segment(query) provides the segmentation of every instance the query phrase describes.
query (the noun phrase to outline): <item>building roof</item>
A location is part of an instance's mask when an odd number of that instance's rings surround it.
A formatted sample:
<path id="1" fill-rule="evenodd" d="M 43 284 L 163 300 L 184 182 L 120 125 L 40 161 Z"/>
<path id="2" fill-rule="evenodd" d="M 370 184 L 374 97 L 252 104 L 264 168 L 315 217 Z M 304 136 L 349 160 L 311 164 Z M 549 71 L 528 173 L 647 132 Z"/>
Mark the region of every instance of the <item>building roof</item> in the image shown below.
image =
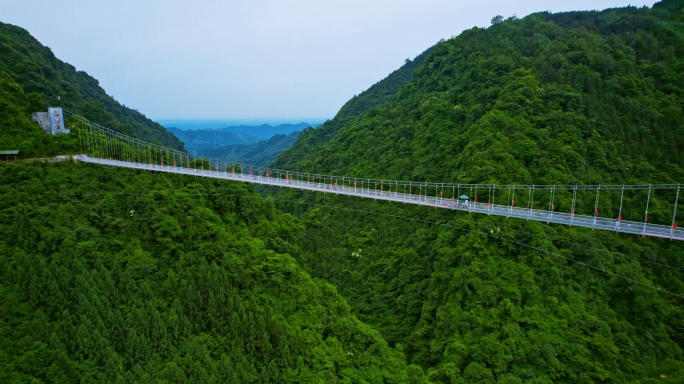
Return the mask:
<path id="1" fill-rule="evenodd" d="M 20 151 L 18 150 L 0 150 L 0 155 L 15 155 L 19 154 Z"/>

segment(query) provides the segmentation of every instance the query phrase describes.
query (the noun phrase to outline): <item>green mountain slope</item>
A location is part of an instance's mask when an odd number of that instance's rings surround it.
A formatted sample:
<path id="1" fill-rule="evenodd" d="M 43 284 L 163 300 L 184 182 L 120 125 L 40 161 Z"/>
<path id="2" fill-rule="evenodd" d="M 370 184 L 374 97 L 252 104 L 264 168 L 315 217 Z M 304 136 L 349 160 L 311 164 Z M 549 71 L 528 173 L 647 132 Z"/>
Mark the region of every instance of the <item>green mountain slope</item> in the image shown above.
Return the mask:
<path id="1" fill-rule="evenodd" d="M 279 159 L 275 166 L 371 177 L 396 177 L 415 180 L 479 182 L 525 182 L 544 183 L 628 181 L 629 177 L 666 181 L 667 175 L 633 175 L 642 159 L 681 180 L 684 149 L 684 120 L 681 109 L 682 71 L 681 49 L 684 43 L 677 15 L 663 11 L 661 7 L 653 10 L 629 8 L 595 12 L 564 14 L 536 14 L 520 20 L 510 20 L 485 30 L 471 30 L 454 39 L 437 45 L 394 102 L 346 125 L 332 138 L 319 129 L 306 135 Z M 305 146 L 310 140 L 321 145 Z"/>
<path id="2" fill-rule="evenodd" d="M 48 382 L 53 383 L 203 382 L 222 383 L 340 382 L 399 383 L 421 379 L 420 367 L 407 367 L 401 351 L 388 345 L 381 335 L 351 314 L 348 304 L 329 283 L 313 279 L 294 260 L 302 251 L 296 240 L 304 237 L 302 221 L 279 211 L 243 184 L 65 162 L 57 164 L 0 162 L 0 383 Z M 79 151 L 79 126 L 74 126 L 71 134 L 50 136 L 30 121 L 30 112 L 43 105 L 44 98 L 36 92 L 28 93 L 9 73 L 0 73 L 0 148 L 20 148 L 26 157 L 71 153 Z"/>
<path id="3" fill-rule="evenodd" d="M 64 163 L 57 165 L 0 164 L 0 375 L 1 382 L 235 382 L 394 382 L 408 380 L 401 352 L 389 347 L 377 332 L 355 319 L 346 303 L 328 283 L 312 280 L 287 253 L 300 253 L 293 240 L 303 235 L 300 221 L 281 213 L 241 184 Z"/>
<path id="4" fill-rule="evenodd" d="M 250 144 L 244 144 L 214 147 L 202 150 L 197 154 L 200 156 L 232 162 L 265 167 L 269 165 L 275 161 L 278 155 L 290 147 L 297 139 L 300 133 L 298 130 L 287 135 L 281 134 L 274 135 L 269 139 Z"/>
<path id="5" fill-rule="evenodd" d="M 283 207 L 304 217 L 307 235 L 301 242 L 304 252 L 298 260 L 315 275 L 335 284 L 361 319 L 378 329 L 389 342 L 405 351 L 408 361 L 427 370 L 430 381 L 448 383 L 661 382 L 661 375 L 674 383 L 684 379 L 684 288 L 682 270 L 684 247 L 680 242 L 624 236 L 612 233 L 391 204 L 287 191 Z M 680 182 L 684 180 L 684 94 L 684 46 L 683 1 L 657 3 L 652 9 L 627 7 L 599 12 L 539 13 L 520 19 L 511 18 L 486 29 L 472 29 L 451 40 L 438 43 L 397 96 L 351 120 L 334 119 L 319 129 L 304 132 L 292 148 L 280 155 L 274 166 L 282 169 L 390 179 L 478 183 L 570 184 Z M 659 222 L 670 223 L 673 198 L 658 200 Z M 643 221 L 643 205 L 635 203 L 628 214 Z M 617 217 L 617 206 L 602 207 L 602 215 Z M 593 200 L 582 203 L 582 211 L 593 211 Z M 634 202 L 644 202 L 646 195 L 634 196 Z M 657 291 L 656 286 L 676 295 Z"/>
<path id="6" fill-rule="evenodd" d="M 325 122 L 314 130 L 308 128 L 303 130 L 294 146 L 294 150 L 285 152 L 280 155 L 282 159 L 277 164 L 291 164 L 301 159 L 300 154 L 310 150 L 320 150 L 319 144 L 332 138 L 340 129 L 365 113 L 384 104 L 395 97 L 402 87 L 412 79 L 413 71 L 422 64 L 432 49 L 432 47 L 419 55 L 412 61 L 407 59 L 404 65 L 360 94 L 355 96 L 344 105 L 333 119 Z"/>
<path id="7" fill-rule="evenodd" d="M 14 83 L 18 84 L 31 97 L 32 103 L 28 116 L 30 120 L 30 112 L 46 111 L 48 106 L 58 106 L 57 96 L 60 96 L 62 107 L 117 131 L 151 142 L 155 142 L 173 148 L 182 149 L 183 145 L 179 140 L 160 125 L 147 118 L 138 111 L 123 106 L 106 93 L 99 85 L 98 81 L 82 71 L 78 71 L 72 66 L 57 59 L 48 47 L 44 46 L 23 29 L 13 25 L 0 22 L 0 73 L 7 73 Z"/>

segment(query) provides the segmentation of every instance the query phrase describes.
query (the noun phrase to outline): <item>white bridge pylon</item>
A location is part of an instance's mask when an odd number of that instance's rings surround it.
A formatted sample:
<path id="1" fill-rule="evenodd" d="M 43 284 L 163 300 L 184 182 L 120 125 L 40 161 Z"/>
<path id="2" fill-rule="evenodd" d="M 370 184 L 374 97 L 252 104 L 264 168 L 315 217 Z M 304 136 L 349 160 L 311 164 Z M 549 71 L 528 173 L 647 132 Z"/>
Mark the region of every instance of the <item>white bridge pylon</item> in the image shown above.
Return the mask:
<path id="1" fill-rule="evenodd" d="M 499 185 L 487 184 L 483 185 L 380 180 L 312 174 L 249 166 L 195 157 L 188 153 L 146 142 L 121 134 L 66 111 L 66 115 L 75 120 L 82 150 L 81 155 L 74 156 L 75 160 L 88 163 L 142 170 L 204 177 L 350 196 L 433 207 L 438 208 L 580 227 L 675 240 L 684 240 L 684 229 L 677 228 L 676 217 L 680 191 L 680 184 L 636 185 Z M 649 222 L 649 205 L 656 191 L 675 201 L 670 209 L 671 225 L 663 225 Z M 623 220 L 623 204 L 632 204 L 636 200 L 625 198 L 625 192 L 643 194 L 636 201 L 644 200 L 643 221 Z M 593 215 L 583 215 L 576 212 L 582 199 L 580 194 L 584 194 L 584 210 L 592 202 L 594 207 Z M 616 217 L 603 217 L 598 214 L 602 204 L 610 206 L 607 210 Z M 487 196 L 487 202 L 478 202 L 478 189 Z M 564 204 L 568 212 L 558 212 L 555 203 Z M 605 198 L 615 195 L 614 207 Z M 451 197 L 443 197 L 444 190 L 453 192 Z M 619 211 L 616 197 L 619 191 Z M 516 192 L 520 199 L 516 207 Z M 496 204 L 504 198 L 506 204 Z M 461 196 L 461 191 L 470 194 Z M 545 209 L 534 208 L 542 205 Z M 542 204 L 540 195 L 545 199 Z"/>

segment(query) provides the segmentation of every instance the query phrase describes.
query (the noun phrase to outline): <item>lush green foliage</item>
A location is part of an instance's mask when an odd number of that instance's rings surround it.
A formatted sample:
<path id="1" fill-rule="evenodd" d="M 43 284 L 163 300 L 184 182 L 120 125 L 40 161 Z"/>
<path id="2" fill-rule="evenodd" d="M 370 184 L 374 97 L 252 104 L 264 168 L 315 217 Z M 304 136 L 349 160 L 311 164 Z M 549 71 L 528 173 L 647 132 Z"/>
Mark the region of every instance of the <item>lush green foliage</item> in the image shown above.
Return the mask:
<path id="1" fill-rule="evenodd" d="M 423 65 L 415 71 L 413 80 L 402 89 L 397 100 L 379 107 L 347 124 L 330 140 L 325 125 L 336 125 L 334 120 L 311 132 L 306 131 L 292 149 L 279 158 L 276 166 L 286 169 L 295 167 L 313 172 L 327 171 L 342 174 L 433 181 L 551 183 L 581 183 L 682 180 L 684 160 L 684 118 L 681 107 L 684 63 L 681 50 L 684 45 L 681 23 L 672 19 L 672 14 L 661 10 L 627 8 L 596 12 L 561 14 L 535 14 L 520 20 L 509 20 L 485 30 L 474 29 L 436 46 Z"/>
<path id="2" fill-rule="evenodd" d="M 78 71 L 72 66 L 57 59 L 49 48 L 45 47 L 22 28 L 0 22 L 0 73 L 8 73 L 13 81 L 22 87 L 29 96 L 31 109 L 22 115 L 18 115 L 13 119 L 30 118 L 30 112 L 47 111 L 47 106 L 61 106 L 66 109 L 112 129 L 137 138 L 175 148 L 182 149 L 183 145 L 180 141 L 160 125 L 152 121 L 137 111 L 123 106 L 106 93 L 99 85 L 98 81 L 82 71 Z M 62 102 L 56 101 L 59 95 Z"/>
<path id="3" fill-rule="evenodd" d="M 503 383 L 678 382 L 684 380 L 684 287 L 682 269 L 684 246 L 679 242 L 625 236 L 604 232 L 289 191 L 281 206 L 297 215 L 283 214 L 243 185 L 66 163 L 55 165 L 0 164 L 0 381 L 93 382 L 426 382 L 443 383 Z M 668 182 L 682 180 L 683 65 L 682 0 L 660 3 L 653 9 L 630 8 L 507 19 L 442 42 L 345 105 L 335 118 L 317 129 L 306 129 L 293 147 L 278 158 L 278 167 L 305 171 L 433 181 L 547 183 Z M 27 83 L 5 75 L 0 78 L 0 125 L 14 127 L 0 132 L 2 143 L 13 148 L 39 148 L 47 154 L 75 146 L 74 136 L 44 137 L 26 115 L 41 99 Z M 662 219 L 670 207 L 661 195 L 653 202 Z M 626 214 L 641 214 L 631 207 Z"/>
<path id="4" fill-rule="evenodd" d="M 324 197 L 287 191 L 292 202 L 282 206 L 304 218 L 307 227 L 300 261 L 315 275 L 334 283 L 361 319 L 379 329 L 385 339 L 405 352 L 409 362 L 423 366 L 432 382 L 507 383 L 660 382 L 663 374 L 673 383 L 684 379 L 684 302 L 677 296 L 657 292 L 655 285 L 684 296 L 681 265 L 684 258 L 683 244 L 545 224 L 397 206 L 393 204 Z M 658 3 L 653 9 L 628 8 L 559 14 L 538 13 L 522 19 L 510 18 L 485 29 L 472 29 L 451 40 L 437 44 L 400 93 L 351 118 L 331 120 L 316 130 L 308 130 L 274 164 L 280 169 L 393 179 L 483 183 L 570 184 L 677 182 L 684 180 L 684 76 L 683 1 Z M 672 205 L 661 199 L 661 222 L 671 219 Z M 627 213 L 643 219 L 642 206 Z M 601 212 L 616 218 L 614 205 Z M 300 202 L 336 206 L 310 208 Z M 401 217 L 439 223 L 433 225 Z M 589 264 L 593 269 L 565 258 Z"/>
<path id="5" fill-rule="evenodd" d="M 401 353 L 389 347 L 379 334 L 350 315 L 349 307 L 330 284 L 311 279 L 288 254 L 299 255 L 296 240 L 303 236 L 303 225 L 290 215 L 279 213 L 270 202 L 260 199 L 243 184 L 214 182 L 209 180 L 64 163 L 57 165 L 0 164 L 0 374 L 0 382 L 216 382 L 398 382 L 408 380 Z"/>
<path id="6" fill-rule="evenodd" d="M 224 146 L 209 148 L 199 151 L 198 155 L 213 159 L 218 159 L 231 162 L 259 166 L 267 166 L 274 162 L 279 154 L 291 147 L 301 132 L 297 131 L 286 135 L 281 134 L 275 135 L 268 140 L 260 141 L 256 143 Z"/>

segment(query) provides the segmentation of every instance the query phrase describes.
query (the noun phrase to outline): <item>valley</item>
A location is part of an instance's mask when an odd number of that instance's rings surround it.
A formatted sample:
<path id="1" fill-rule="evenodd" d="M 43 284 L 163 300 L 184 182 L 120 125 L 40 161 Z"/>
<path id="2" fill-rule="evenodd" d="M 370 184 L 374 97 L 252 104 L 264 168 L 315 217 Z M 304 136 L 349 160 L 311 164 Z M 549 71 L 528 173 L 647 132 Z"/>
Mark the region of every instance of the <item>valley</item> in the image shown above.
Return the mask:
<path id="1" fill-rule="evenodd" d="M 20 160 L 0 161 L 0 382 L 22 382 L 441 383 L 676 383 L 684 380 L 684 235 L 677 223 L 684 213 L 684 9 L 682 0 L 665 0 L 650 6 L 492 18 L 491 26 L 471 28 L 430 47 L 342 105 L 334 118 L 321 123 L 180 130 L 165 127 L 109 97 L 94 78 L 63 62 L 24 29 L 0 23 L 0 150 L 20 150 Z M 69 134 L 47 134 L 30 116 L 60 104 Z M 22 161 L 68 155 L 57 162 Z"/>

